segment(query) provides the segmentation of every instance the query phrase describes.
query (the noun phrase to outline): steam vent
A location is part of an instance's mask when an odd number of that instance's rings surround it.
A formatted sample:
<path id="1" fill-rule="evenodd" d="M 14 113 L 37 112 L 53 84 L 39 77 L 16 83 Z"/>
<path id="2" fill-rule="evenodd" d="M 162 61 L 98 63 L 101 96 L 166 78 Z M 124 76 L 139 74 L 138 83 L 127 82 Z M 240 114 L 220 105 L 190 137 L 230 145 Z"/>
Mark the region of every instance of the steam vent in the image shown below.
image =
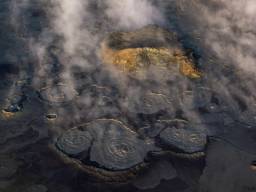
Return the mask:
<path id="1" fill-rule="evenodd" d="M 170 75 L 174 72 L 171 70 L 175 67 L 179 68 L 180 73 L 187 77 L 192 78 L 200 78 L 202 74 L 196 68 L 191 57 L 190 59 L 186 54 L 178 40 L 176 34 L 159 27 L 155 26 L 148 26 L 131 32 L 116 32 L 109 34 L 107 38 L 102 42 L 101 53 L 101 57 L 103 62 L 108 65 L 112 65 L 119 70 L 124 73 L 138 78 L 145 77 L 148 71 L 155 68 L 157 69 L 166 70 L 170 71 Z"/>
<path id="2" fill-rule="evenodd" d="M 256 192 L 256 23 L 256 0 L 86 0 L 0 0 L 0 192 Z"/>
<path id="3" fill-rule="evenodd" d="M 172 102 L 169 95 L 153 93 L 149 88 L 140 94 L 124 96 L 124 102 L 120 102 L 120 111 L 128 116 L 121 116 L 112 119 L 108 118 L 98 119 L 94 116 L 92 121 L 86 123 L 72 128 L 57 136 L 50 148 L 57 154 L 61 161 L 86 174 L 95 180 L 111 183 L 130 183 L 150 167 L 153 161 L 169 155 L 178 158 L 189 160 L 195 160 L 203 158 L 205 154 L 205 147 L 207 143 L 207 133 L 191 123 L 184 120 L 174 119 L 169 123 L 166 124 L 159 122 L 163 127 L 161 128 L 152 123 L 150 130 L 156 134 L 153 136 L 145 130 L 143 131 L 140 124 L 136 124 L 140 114 L 156 117 L 161 110 L 169 110 L 173 108 Z M 160 73 L 166 71 L 170 77 L 173 73 L 177 73 L 185 79 L 196 79 L 200 78 L 202 74 L 196 68 L 192 58 L 189 58 L 185 53 L 175 34 L 156 26 L 148 26 L 132 32 L 115 32 L 108 35 L 103 41 L 101 45 L 101 58 L 103 63 L 111 68 L 114 67 L 123 74 L 136 79 L 145 80 L 152 69 Z M 108 95 L 104 95 L 105 98 L 114 99 L 112 94 Z M 111 90 L 111 88 L 105 88 L 100 91 L 102 95 L 104 90 Z M 128 117 L 131 122 L 124 121 L 122 120 Z M 145 123 L 142 118 L 138 122 Z M 113 99 L 113 103 L 117 102 Z M 108 115 L 113 115 L 113 112 Z"/>

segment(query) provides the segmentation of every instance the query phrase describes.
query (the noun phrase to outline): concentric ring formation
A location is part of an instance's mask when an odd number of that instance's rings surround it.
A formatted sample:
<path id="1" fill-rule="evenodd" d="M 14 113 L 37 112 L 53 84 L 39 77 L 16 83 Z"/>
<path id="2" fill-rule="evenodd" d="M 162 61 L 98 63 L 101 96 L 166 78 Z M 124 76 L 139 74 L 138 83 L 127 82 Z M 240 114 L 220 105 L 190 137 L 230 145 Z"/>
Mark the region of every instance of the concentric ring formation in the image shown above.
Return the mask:
<path id="1" fill-rule="evenodd" d="M 129 95 L 122 104 L 122 106 L 130 112 L 135 113 L 151 114 L 161 111 L 159 110 L 164 110 L 171 106 L 171 99 L 167 97 L 168 96 L 162 94 L 154 93 L 147 91 L 149 92 L 144 93 L 141 95 Z"/>
<path id="2" fill-rule="evenodd" d="M 162 142 L 166 145 L 177 149 L 183 151 L 181 152 L 190 153 L 194 153 L 204 151 L 205 146 L 207 141 L 206 136 L 206 134 L 202 133 L 197 132 L 199 131 L 193 130 L 191 127 L 190 129 L 182 128 L 169 127 L 160 133 L 160 138 Z"/>
<path id="3" fill-rule="evenodd" d="M 88 150 L 91 144 L 92 140 L 92 138 L 89 132 L 85 131 L 81 131 L 77 129 L 72 129 L 63 133 L 58 139 L 56 145 L 58 148 L 60 150 L 66 154 L 69 155 L 78 155 L 78 154 Z"/>
<path id="4" fill-rule="evenodd" d="M 135 178 L 141 170 L 147 168 L 150 162 L 149 153 L 155 157 L 159 158 L 163 155 L 172 154 L 179 157 L 193 159 L 198 157 L 198 155 L 202 156 L 202 152 L 206 143 L 206 135 L 200 133 L 195 129 L 187 127 L 176 128 L 170 127 L 163 130 L 157 137 L 163 145 L 158 147 L 157 141 L 149 138 L 142 139 L 137 132 L 134 131 L 119 120 L 113 119 L 98 119 L 91 122 L 87 123 L 66 131 L 58 138 L 53 149 L 65 163 L 73 165 L 77 169 L 87 174 L 93 178 L 106 182 L 118 182 L 125 183 Z"/>
<path id="5" fill-rule="evenodd" d="M 98 165 L 107 169 L 116 171 L 129 169 L 139 164 L 143 163 L 146 156 L 148 152 L 154 148 L 152 144 L 148 144 L 143 140 L 138 138 L 137 134 L 121 124 L 121 123 L 113 121 L 95 121 L 91 127 L 91 128 L 95 127 L 101 127 L 103 133 L 97 134 L 96 139 L 92 146 L 90 156 L 90 160 L 97 163 Z"/>
<path id="6" fill-rule="evenodd" d="M 96 162 L 100 165 L 108 169 L 115 170 L 123 170 L 128 169 L 137 165 L 138 164 L 142 163 L 146 154 L 145 153 L 140 147 L 141 143 L 143 146 L 143 141 L 136 140 L 136 138 L 129 138 L 125 137 L 127 138 L 119 138 L 111 139 L 107 138 L 107 139 L 100 142 L 95 143 L 92 148 L 91 156 L 91 160 Z"/>
<path id="7" fill-rule="evenodd" d="M 46 101 L 52 104 L 57 103 L 64 103 L 68 102 L 72 100 L 77 96 L 77 92 L 73 88 L 63 84 L 58 84 L 58 85 L 46 87 L 41 89 L 40 92 L 40 98 L 44 101 Z"/>

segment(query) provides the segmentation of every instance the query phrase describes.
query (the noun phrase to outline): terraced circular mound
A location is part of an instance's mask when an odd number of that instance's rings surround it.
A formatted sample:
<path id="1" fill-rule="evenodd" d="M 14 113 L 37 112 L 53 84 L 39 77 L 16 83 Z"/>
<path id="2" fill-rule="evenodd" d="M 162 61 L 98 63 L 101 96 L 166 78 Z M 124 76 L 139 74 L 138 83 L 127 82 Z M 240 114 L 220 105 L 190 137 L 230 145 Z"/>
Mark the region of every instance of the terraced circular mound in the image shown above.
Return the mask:
<path id="1" fill-rule="evenodd" d="M 134 113 L 151 114 L 156 113 L 161 110 L 166 110 L 170 109 L 171 106 L 172 108 L 172 102 L 171 104 L 170 98 L 163 94 L 159 93 L 155 93 L 148 91 L 140 94 L 141 95 L 137 94 L 131 93 L 131 95 L 127 95 L 123 101 L 122 99 L 121 106 L 124 108 L 128 110 L 128 112 Z"/>
<path id="2" fill-rule="evenodd" d="M 63 84 L 59 84 L 54 86 L 49 86 L 42 88 L 39 92 L 40 99 L 50 104 L 63 104 L 73 100 L 78 94 L 73 88 L 67 85 Z"/>
<path id="3" fill-rule="evenodd" d="M 176 149 L 184 153 L 190 154 L 204 151 L 204 149 L 206 145 L 206 135 L 197 131 L 198 130 L 193 130 L 193 128 L 189 129 L 183 128 L 179 128 L 171 127 L 166 129 L 160 133 L 160 139 L 162 142 L 166 147 L 170 147 L 174 149 Z"/>
<path id="4" fill-rule="evenodd" d="M 138 134 L 132 131 L 127 127 L 126 127 L 119 122 L 108 122 L 107 124 L 103 121 L 93 122 L 90 126 L 94 131 L 98 129 L 98 127 L 105 128 L 104 132 L 97 131 L 97 135 L 95 141 L 92 146 L 90 154 L 90 160 L 94 162 L 107 169 L 116 171 L 129 169 L 137 165 L 142 164 L 148 152 L 154 149 L 154 147 L 152 144 L 148 144 L 143 140 L 138 137 Z"/>
<path id="5" fill-rule="evenodd" d="M 59 137 L 57 142 L 56 145 L 58 148 L 60 150 L 68 155 L 77 155 L 83 152 L 87 152 L 91 144 L 92 140 L 92 138 L 89 132 L 83 131 L 81 131 L 77 129 L 72 129 L 67 131 L 63 134 L 63 135 Z"/>
<path id="6" fill-rule="evenodd" d="M 197 70 L 194 63 L 192 59 L 186 56 L 185 52 L 181 44 L 178 40 L 176 34 L 159 27 L 155 26 L 149 26 L 130 32 L 115 32 L 106 37 L 102 43 L 101 52 L 101 56 L 103 63 L 113 66 L 124 73 L 140 79 L 146 78 L 147 74 L 148 76 L 152 70 L 157 71 L 162 75 L 167 70 L 170 74 L 174 74 L 173 68 L 178 68 L 181 74 L 190 78 L 200 78 L 202 74 Z"/>
<path id="7" fill-rule="evenodd" d="M 193 128 L 187 127 L 181 128 L 169 127 L 161 131 L 155 138 L 158 140 L 141 137 L 139 134 L 128 127 L 120 121 L 113 119 L 98 119 L 93 121 L 66 131 L 57 138 L 52 147 L 55 153 L 60 157 L 62 161 L 98 180 L 106 182 L 114 182 L 125 183 L 134 179 L 142 170 L 146 169 L 151 162 L 152 155 L 156 158 L 160 158 L 164 155 L 173 155 L 177 157 L 189 159 L 196 159 L 203 156 L 206 143 L 206 135 Z"/>
<path id="8" fill-rule="evenodd" d="M 108 182 L 126 182 L 136 177 L 140 170 L 141 170 L 147 166 L 146 158 L 148 153 L 156 149 L 153 142 L 147 142 L 144 140 L 139 138 L 138 134 L 127 127 L 120 121 L 109 119 L 100 119 L 73 129 L 65 131 L 60 137 L 58 137 L 53 147 L 54 151 L 59 155 L 64 162 L 72 165 L 82 171 L 98 179 Z"/>

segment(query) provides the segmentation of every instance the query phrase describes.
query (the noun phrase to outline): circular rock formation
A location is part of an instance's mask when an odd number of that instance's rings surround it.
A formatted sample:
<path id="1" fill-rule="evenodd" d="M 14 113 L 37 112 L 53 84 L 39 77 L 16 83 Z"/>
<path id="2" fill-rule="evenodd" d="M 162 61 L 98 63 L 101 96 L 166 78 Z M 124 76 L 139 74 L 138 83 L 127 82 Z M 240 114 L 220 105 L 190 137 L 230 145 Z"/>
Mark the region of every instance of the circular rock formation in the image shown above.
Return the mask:
<path id="1" fill-rule="evenodd" d="M 187 123 L 183 124 L 184 125 L 169 126 L 162 131 L 161 132 L 158 137 L 159 144 L 163 149 L 163 151 L 160 151 L 159 154 L 170 154 L 180 158 L 191 159 L 195 159 L 203 157 L 205 155 L 204 150 L 205 152 L 205 147 L 207 143 L 207 136 L 205 132 L 205 131 L 199 129 L 192 126 Z"/>
<path id="2" fill-rule="evenodd" d="M 60 150 L 66 154 L 69 155 L 77 155 L 80 153 L 88 151 L 92 141 L 92 138 L 89 132 L 83 131 L 81 131 L 77 129 L 73 129 L 66 131 L 63 135 L 58 138 L 56 145 L 58 148 Z"/>
<path id="3" fill-rule="evenodd" d="M 129 32 L 116 32 L 112 33 L 103 41 L 101 51 L 101 57 L 103 62 L 111 65 L 117 68 L 121 71 L 130 75 L 137 78 L 145 78 L 153 70 L 157 70 L 163 71 L 158 75 L 162 76 L 166 70 L 173 74 L 172 70 L 175 65 L 179 65 L 178 66 L 180 73 L 190 78 L 200 78 L 201 74 L 195 67 L 193 60 L 186 56 L 185 52 L 177 38 L 176 34 L 156 26 L 148 26 L 141 29 L 135 31 Z"/>
<path id="4" fill-rule="evenodd" d="M 108 125 L 104 122 L 98 122 L 92 126 L 96 126 L 102 128 L 108 126 L 102 133 L 97 135 L 95 142 L 93 144 L 90 155 L 90 160 L 94 162 L 107 169 L 116 171 L 129 169 L 137 165 L 142 163 L 150 150 L 153 150 L 153 145 L 147 143 L 143 140 L 138 138 L 138 135 L 134 132 L 125 127 L 121 123 L 113 122 L 109 122 Z"/>
<path id="5" fill-rule="evenodd" d="M 79 128 L 74 128 L 63 133 L 57 140 L 53 148 L 54 150 L 64 162 L 70 164 L 93 177 L 107 182 L 121 182 L 121 183 L 129 181 L 136 177 L 139 171 L 147 166 L 146 158 L 148 153 L 156 149 L 154 143 L 140 139 L 138 134 L 126 126 L 120 121 L 112 119 L 99 119 L 94 121 L 78 127 Z"/>
<path id="6" fill-rule="evenodd" d="M 147 91 L 140 94 L 138 94 L 130 93 L 133 95 L 129 95 L 121 102 L 121 106 L 126 109 L 128 110 L 128 112 L 134 113 L 151 114 L 159 112 L 161 110 L 168 110 L 170 109 L 172 105 L 171 101 L 166 95 L 159 93 L 160 94 Z"/>
<path id="7" fill-rule="evenodd" d="M 64 163 L 69 164 L 73 167 L 97 180 L 112 183 L 126 183 L 136 178 L 141 171 L 148 167 L 151 162 L 151 157 L 160 158 L 164 155 L 173 155 L 176 157 L 188 159 L 195 159 L 203 157 L 207 140 L 206 138 L 206 134 L 199 132 L 201 131 L 185 124 L 184 126 L 180 125 L 175 127 L 170 126 L 163 129 L 156 137 L 156 141 L 147 137 L 142 138 L 139 134 L 128 127 L 120 121 L 113 119 L 98 119 L 66 131 L 61 135 L 57 139 L 52 147 L 54 151 L 61 159 Z"/>
<path id="8" fill-rule="evenodd" d="M 72 100 L 78 95 L 76 91 L 73 88 L 63 84 L 58 84 L 58 85 L 46 87 L 42 88 L 39 92 L 40 92 L 40 98 L 44 101 L 48 102 L 50 104 L 62 104 L 68 102 Z"/>
<path id="9" fill-rule="evenodd" d="M 206 144 L 206 135 L 201 133 L 198 133 L 197 131 L 182 129 L 172 128 L 168 128 L 161 132 L 160 137 L 163 142 L 167 145 L 174 147 L 186 153 L 192 153 L 200 151 L 203 151 Z"/>

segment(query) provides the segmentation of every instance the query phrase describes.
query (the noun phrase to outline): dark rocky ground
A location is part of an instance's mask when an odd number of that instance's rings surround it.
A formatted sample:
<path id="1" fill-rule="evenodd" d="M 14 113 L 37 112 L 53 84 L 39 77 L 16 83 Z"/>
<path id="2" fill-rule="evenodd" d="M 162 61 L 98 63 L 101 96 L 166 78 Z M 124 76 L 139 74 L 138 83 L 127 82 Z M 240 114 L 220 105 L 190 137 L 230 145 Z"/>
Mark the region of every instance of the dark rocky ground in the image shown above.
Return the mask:
<path id="1" fill-rule="evenodd" d="M 256 176 L 255 165 L 251 165 L 256 158 L 255 98 L 253 93 L 255 82 L 252 76 L 230 64 L 233 60 L 218 58 L 208 45 L 203 43 L 206 31 L 198 15 L 190 15 L 197 10 L 188 2 L 182 9 L 172 1 L 155 1 L 165 15 L 168 21 L 163 27 L 176 31 L 184 47 L 192 50 L 198 66 L 204 72 L 204 77 L 200 80 L 192 81 L 182 78 L 174 79 L 168 79 L 168 83 L 159 88 L 158 84 L 140 83 L 133 79 L 128 82 L 111 75 L 109 71 L 100 62 L 95 52 L 99 47 L 100 42 L 108 32 L 119 30 L 118 26 L 113 25 L 113 21 L 107 19 L 103 12 L 106 5 L 100 1 L 89 1 L 88 10 L 90 14 L 84 24 L 87 32 L 96 36 L 91 44 L 88 38 L 82 47 L 87 46 L 85 54 L 80 54 L 83 50 L 76 50 L 75 59 L 70 55 L 66 56 L 61 35 L 52 30 L 49 21 L 51 17 L 51 1 L 30 1 L 25 7 L 21 6 L 23 1 L 12 1 L 0 0 L 0 108 L 3 109 L 15 99 L 22 110 L 9 117 L 2 113 L 0 117 L 0 192 L 51 192 L 55 191 L 70 192 L 98 191 L 109 192 L 122 191 L 127 192 L 134 191 L 163 192 L 167 191 L 182 192 L 223 192 L 256 192 Z M 169 156 L 154 160 L 149 170 L 145 171 L 134 181 L 128 184 L 107 184 L 92 181 L 88 176 L 64 164 L 48 147 L 57 135 L 68 129 L 78 125 L 99 118 L 105 118 L 118 119 L 130 125 L 143 135 L 153 135 L 158 122 L 175 118 L 185 119 L 194 124 L 210 136 L 206 149 L 206 158 L 194 161 Z M 172 99 L 177 99 L 177 95 L 182 96 L 179 101 L 175 100 L 173 106 L 167 111 L 151 114 L 136 114 L 122 110 L 122 99 L 127 92 L 130 97 L 136 96 L 136 91 L 131 93 L 130 90 L 145 91 L 148 87 L 152 90 L 160 90 Z M 59 85 L 61 83 L 68 87 L 67 95 L 58 102 L 48 95 L 44 96 L 43 91 L 45 87 Z M 217 11 L 219 5 L 206 3 L 213 11 Z M 42 60 L 40 48 L 45 48 L 46 52 Z M 49 120 L 49 114 L 54 114 L 54 120 Z M 81 67 L 80 63 L 85 63 L 86 67 Z M 20 99 L 19 95 L 24 95 L 24 99 Z M 210 95 L 204 90 L 210 90 Z"/>

